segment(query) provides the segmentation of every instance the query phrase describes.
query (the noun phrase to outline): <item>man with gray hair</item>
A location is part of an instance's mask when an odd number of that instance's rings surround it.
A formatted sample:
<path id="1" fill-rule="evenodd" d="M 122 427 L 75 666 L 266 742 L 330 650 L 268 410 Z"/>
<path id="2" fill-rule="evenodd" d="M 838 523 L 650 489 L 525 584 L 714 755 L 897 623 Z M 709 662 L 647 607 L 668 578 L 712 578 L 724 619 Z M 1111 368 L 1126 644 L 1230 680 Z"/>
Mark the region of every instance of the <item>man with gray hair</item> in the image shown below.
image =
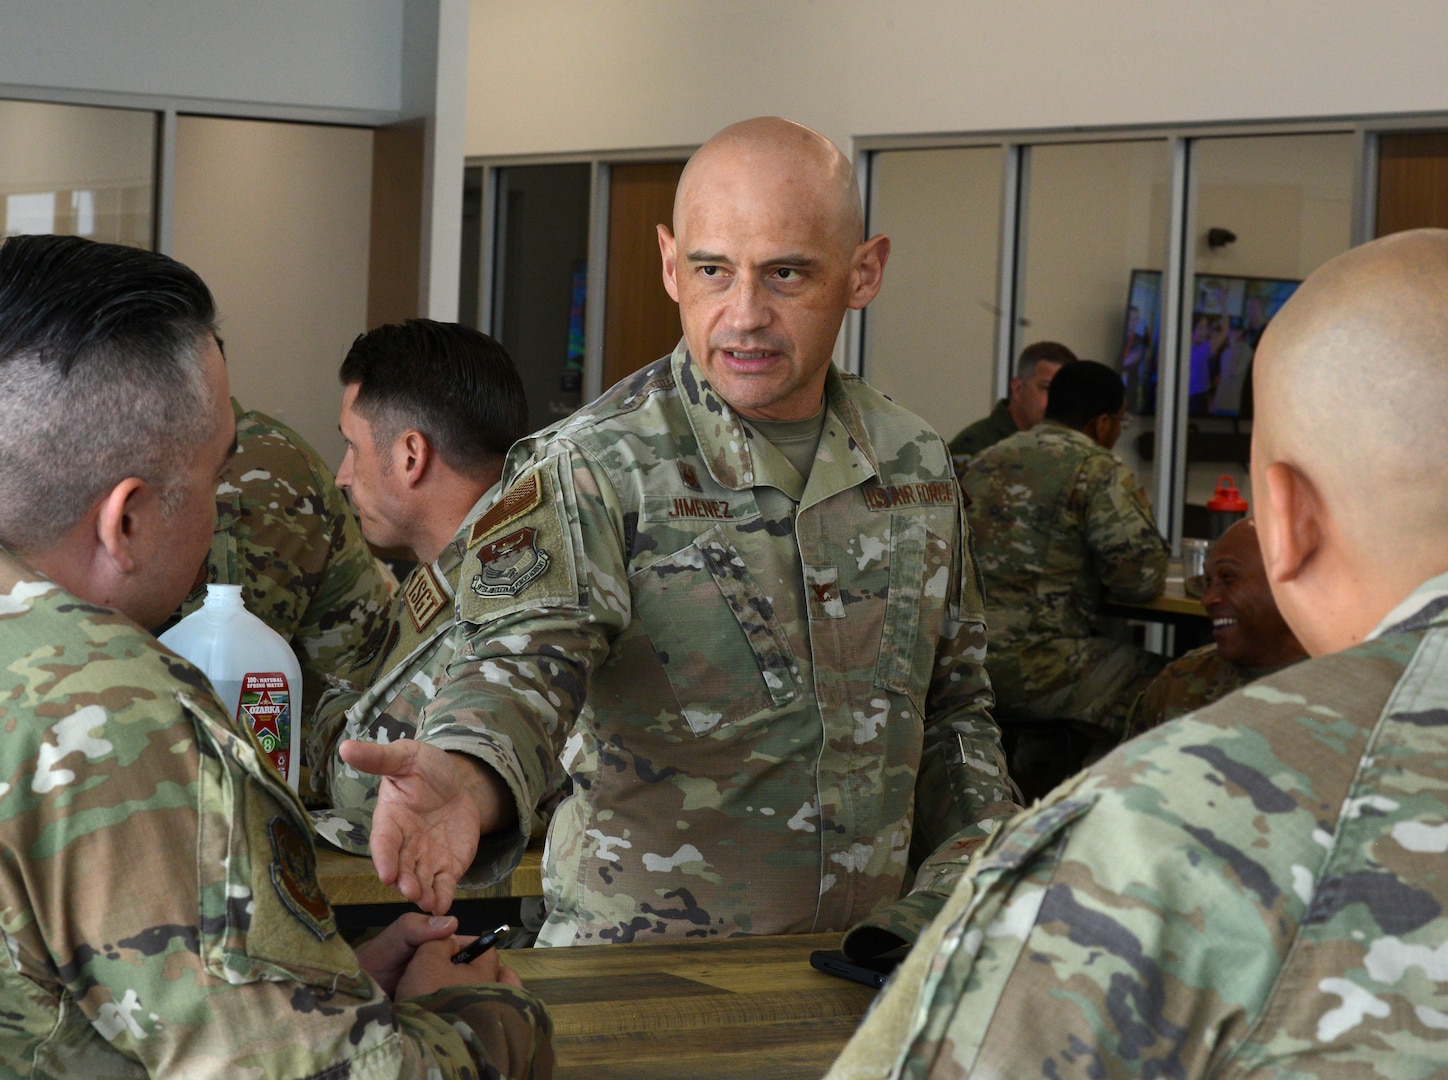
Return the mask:
<path id="1" fill-rule="evenodd" d="M 535 1075 L 548 1069 L 547 1017 L 499 966 L 494 952 L 469 965 L 453 964 L 455 920 L 405 916 L 355 953 L 342 939 L 317 881 L 309 822 L 299 802 L 198 672 L 143 630 L 163 622 L 186 591 L 211 546 L 217 481 L 235 450 L 235 428 L 210 292 L 193 271 L 159 254 L 69 237 L 24 236 L 0 245 L 0 669 L 0 928 L 0 1063 L 36 1075 L 344 1075 L 353 1068 L 409 1076 Z"/>
<path id="2" fill-rule="evenodd" d="M 950 440 L 949 449 L 958 469 L 970 457 L 1020 431 L 1029 431 L 1044 420 L 1049 385 L 1061 367 L 1077 360 L 1076 354 L 1062 343 L 1043 341 L 1027 345 L 1017 357 L 1014 374 L 1009 383 L 1009 396 L 997 402 L 990 414 L 966 427 Z"/>

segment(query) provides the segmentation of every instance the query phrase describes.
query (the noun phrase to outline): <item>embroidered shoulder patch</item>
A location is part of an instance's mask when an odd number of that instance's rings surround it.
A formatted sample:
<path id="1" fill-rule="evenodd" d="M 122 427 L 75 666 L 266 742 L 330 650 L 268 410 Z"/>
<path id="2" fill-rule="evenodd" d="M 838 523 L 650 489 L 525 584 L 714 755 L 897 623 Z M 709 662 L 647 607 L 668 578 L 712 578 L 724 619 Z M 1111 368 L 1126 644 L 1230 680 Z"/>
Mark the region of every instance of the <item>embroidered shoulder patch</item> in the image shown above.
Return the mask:
<path id="1" fill-rule="evenodd" d="M 420 633 L 446 605 L 449 598 L 429 564 L 420 563 L 409 579 L 402 598 L 415 629 Z"/>
<path id="2" fill-rule="evenodd" d="M 306 841 L 297 825 L 287 817 L 278 814 L 269 821 L 268 829 L 273 855 L 270 877 L 283 904 L 320 940 L 327 940 L 337 932 L 335 920 L 330 906 L 317 881 L 314 861 L 311 856 Z"/>
<path id="3" fill-rule="evenodd" d="M 471 588 L 479 597 L 502 596 L 516 596 L 546 571 L 550 563 L 550 554 L 537 545 L 537 531 L 531 527 L 523 527 L 478 549 L 480 572 L 472 577 Z"/>
<path id="4" fill-rule="evenodd" d="M 935 506 L 954 505 L 959 487 L 955 481 L 942 481 L 925 481 L 895 485 L 870 485 L 863 488 L 862 493 L 870 511 L 879 511 L 912 506 Z"/>
<path id="5" fill-rule="evenodd" d="M 542 488 L 536 470 L 507 490 L 495 504 L 486 511 L 474 524 L 470 531 L 467 546 L 471 548 L 489 534 L 502 528 L 537 507 L 542 499 Z"/>

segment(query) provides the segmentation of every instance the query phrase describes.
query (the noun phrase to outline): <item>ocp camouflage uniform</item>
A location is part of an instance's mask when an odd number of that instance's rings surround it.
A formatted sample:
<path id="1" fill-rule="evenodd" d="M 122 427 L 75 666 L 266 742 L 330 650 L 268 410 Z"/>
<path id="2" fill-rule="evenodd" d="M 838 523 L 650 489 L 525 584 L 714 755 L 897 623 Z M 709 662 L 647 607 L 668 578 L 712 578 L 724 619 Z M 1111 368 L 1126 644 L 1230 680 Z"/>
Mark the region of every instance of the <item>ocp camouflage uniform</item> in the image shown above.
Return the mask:
<path id="1" fill-rule="evenodd" d="M 1197 710 L 1220 699 L 1241 686 L 1279 670 L 1286 665 L 1257 669 L 1249 669 L 1222 658 L 1214 644 L 1190 651 L 1166 666 L 1136 700 L 1128 717 L 1124 738 L 1132 738 L 1164 722 Z"/>
<path id="2" fill-rule="evenodd" d="M 1009 398 L 1001 398 L 995 405 L 989 414 L 964 428 L 949 441 L 948 448 L 957 469 L 972 456 L 1014 434 L 1020 430 L 1009 410 Z"/>
<path id="3" fill-rule="evenodd" d="M 0 551 L 0 659 L 6 670 L 0 707 L 0 962 L 0 1074 L 31 1077 L 236 1076 L 473 1077 L 495 1066 L 507 1075 L 547 1075 L 551 1060 L 547 1014 L 529 994 L 504 986 L 453 988 L 395 1005 L 359 966 L 318 887 L 308 821 L 298 800 L 271 770 L 253 739 L 228 717 L 201 674 L 118 613 L 79 600 Z"/>
<path id="4" fill-rule="evenodd" d="M 388 590 L 348 505 L 325 463 L 296 432 L 258 411 L 245 412 L 233 398 L 232 405 L 237 424 L 238 451 L 217 488 L 217 525 L 206 567 L 206 582 L 241 585 L 246 607 L 292 644 L 303 671 L 303 715 L 311 713 L 326 685 L 326 678 L 348 666 L 356 655 L 377 649 L 391 602 Z M 199 582 L 173 619 L 192 613 L 205 601 L 205 582 Z M 303 759 L 314 767 L 310 754 Z"/>
<path id="5" fill-rule="evenodd" d="M 505 495 L 471 529 L 459 615 L 474 626 L 470 645 L 499 685 L 482 712 L 497 722 L 544 709 L 568 736 L 562 759 L 574 786 L 551 822 L 543 866 L 549 917 L 538 942 L 549 945 L 815 931 L 845 927 L 895 902 L 922 857 L 947 838 L 1009 808 L 1011 795 L 989 706 L 980 603 L 957 491 L 942 441 L 922 423 L 852 376 L 828 373 L 825 422 L 807 483 L 771 443 L 754 434 L 704 381 L 681 343 L 672 356 L 650 365 L 580 412 L 515 447 L 504 472 Z"/>
<path id="6" fill-rule="evenodd" d="M 993 837 L 936 923 L 927 931 L 829 1075 L 837 1080 L 889 1077 L 1273 1077 L 1426 1080 L 1448 1067 L 1448 581 L 1448 574 L 1425 583 L 1360 646 L 1294 665 L 1124 745 L 1042 806 L 1017 818 Z"/>
<path id="7" fill-rule="evenodd" d="M 475 522 L 501 490 L 495 486 L 473 506 L 455 537 L 431 564 L 419 564 L 398 590 L 384 646 L 375 657 L 360 658 L 321 702 L 310 731 L 312 760 L 327 760 L 327 768 L 312 773 L 313 791 L 332 808 L 312 813 L 317 833 L 342 849 L 366 856 L 379 778 L 351 768 L 337 756 L 336 747 L 344 737 L 384 743 L 414 737 L 445 750 L 466 753 L 491 765 L 508 785 L 518 812 L 517 827 L 486 838 L 462 884 L 477 887 L 495 883 L 515 866 L 536 823 L 537 804 L 558 788 L 561 778 L 556 749 L 561 743 L 559 710 L 544 697 L 534 702 L 537 708 L 501 713 L 491 711 L 497 679 L 508 677 L 502 663 L 478 664 L 469 641 L 477 627 L 458 621 L 458 597 L 473 574 L 464 566 L 467 542 Z"/>
<path id="8" fill-rule="evenodd" d="M 1157 528 L 1147 497 L 1129 468 L 1087 435 L 1048 420 L 1029 431 L 1018 433 L 972 457 L 960 474 L 985 591 L 989 646 L 987 663 L 1000 715 L 1031 717 L 1068 717 L 1097 724 L 1113 735 L 1121 733 L 1127 709 L 1160 662 L 1135 647 L 1093 635 L 1093 618 L 1104 593 L 1123 601 L 1149 600 L 1162 592 L 1169 552 Z"/>

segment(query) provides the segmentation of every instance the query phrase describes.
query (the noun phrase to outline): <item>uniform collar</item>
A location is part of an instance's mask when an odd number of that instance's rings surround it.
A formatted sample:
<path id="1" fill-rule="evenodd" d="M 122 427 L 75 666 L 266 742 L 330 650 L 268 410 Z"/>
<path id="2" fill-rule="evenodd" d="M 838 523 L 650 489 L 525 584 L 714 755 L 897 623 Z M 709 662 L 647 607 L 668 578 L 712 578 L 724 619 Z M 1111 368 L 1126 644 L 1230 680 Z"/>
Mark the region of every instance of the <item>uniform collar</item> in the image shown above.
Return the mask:
<path id="1" fill-rule="evenodd" d="M 698 446 L 698 453 L 716 482 L 731 490 L 744 490 L 764 481 L 740 417 L 703 377 L 682 339 L 670 358 L 671 369 L 689 425 Z M 832 362 L 826 373 L 825 396 L 827 407 L 820 445 L 807 490 L 811 502 L 878 474 L 876 456 L 861 414 L 845 388 L 844 380 Z"/>
<path id="2" fill-rule="evenodd" d="M 1448 625 L 1448 574 L 1443 574 L 1425 581 L 1389 613 L 1368 636 L 1366 640 L 1392 633 L 1413 632 L 1436 626 Z"/>

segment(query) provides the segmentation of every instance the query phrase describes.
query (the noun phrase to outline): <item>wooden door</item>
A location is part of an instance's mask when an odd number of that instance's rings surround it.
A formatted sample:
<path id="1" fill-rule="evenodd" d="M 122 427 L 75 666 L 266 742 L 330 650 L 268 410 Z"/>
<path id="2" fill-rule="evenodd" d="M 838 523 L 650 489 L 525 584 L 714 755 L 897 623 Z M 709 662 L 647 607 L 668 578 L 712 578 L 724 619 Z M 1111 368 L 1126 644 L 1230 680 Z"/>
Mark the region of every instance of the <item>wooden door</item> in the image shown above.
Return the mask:
<path id="1" fill-rule="evenodd" d="M 1379 166 L 1376 235 L 1381 236 L 1400 231 L 1423 227 L 1448 227 L 1448 132 L 1384 134 L 1379 137 Z"/>
<path id="2" fill-rule="evenodd" d="M 608 258 L 603 355 L 603 385 L 605 389 L 654 360 L 673 351 L 682 333 L 677 307 L 663 286 L 656 228 L 660 222 L 672 228 L 673 199 L 684 161 L 611 165 L 609 191 Z"/>

